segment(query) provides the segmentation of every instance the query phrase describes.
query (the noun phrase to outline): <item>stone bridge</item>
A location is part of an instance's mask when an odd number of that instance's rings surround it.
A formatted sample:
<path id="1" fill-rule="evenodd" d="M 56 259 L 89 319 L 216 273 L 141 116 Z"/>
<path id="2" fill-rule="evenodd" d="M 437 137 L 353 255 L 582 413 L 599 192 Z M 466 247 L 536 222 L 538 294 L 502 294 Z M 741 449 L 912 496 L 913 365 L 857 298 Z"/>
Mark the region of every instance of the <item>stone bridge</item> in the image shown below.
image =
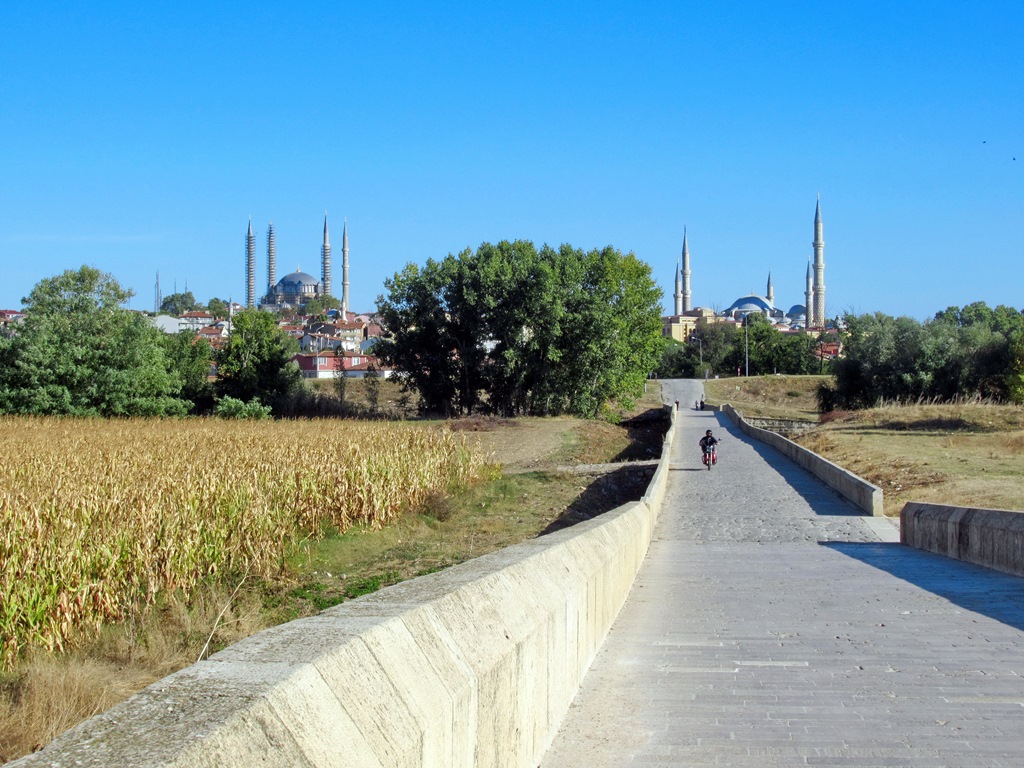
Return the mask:
<path id="1" fill-rule="evenodd" d="M 1024 766 L 1024 580 L 900 544 L 895 523 L 864 513 L 878 498 L 855 506 L 776 449 L 741 432 L 723 412 L 681 410 L 645 500 L 540 539 L 356 600 L 316 617 L 269 630 L 152 686 L 134 699 L 75 729 L 18 766 L 541 766 L 545 768 L 619 766 Z M 696 441 L 709 427 L 722 439 L 719 465 L 708 472 L 700 464 Z M 664 399 L 689 404 L 700 397 L 700 382 L 667 382 Z M 958 551 L 967 548 L 967 531 L 959 523 Z"/>

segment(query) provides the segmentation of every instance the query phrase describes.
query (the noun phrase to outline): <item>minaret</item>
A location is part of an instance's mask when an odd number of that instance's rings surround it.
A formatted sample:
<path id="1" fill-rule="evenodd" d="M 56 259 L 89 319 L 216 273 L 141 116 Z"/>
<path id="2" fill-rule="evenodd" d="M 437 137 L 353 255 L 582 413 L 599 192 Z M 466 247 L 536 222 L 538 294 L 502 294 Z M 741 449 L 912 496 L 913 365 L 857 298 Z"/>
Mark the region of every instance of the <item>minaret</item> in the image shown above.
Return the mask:
<path id="1" fill-rule="evenodd" d="M 325 216 L 323 236 L 323 243 L 321 251 L 322 265 L 322 280 L 323 290 L 325 295 L 331 295 L 331 278 L 330 255 L 331 250 L 329 240 L 327 213 L 325 210 Z"/>
<path id="2" fill-rule="evenodd" d="M 816 206 L 814 222 L 814 239 L 812 244 L 814 252 L 813 287 L 813 321 L 808 324 L 822 329 L 825 324 L 826 313 L 825 309 L 824 254 L 823 228 L 820 207 L 820 194 Z"/>
<path id="3" fill-rule="evenodd" d="M 269 297 L 273 294 L 276 284 L 276 245 L 274 229 L 272 222 L 268 222 L 267 245 L 267 261 L 268 277 L 267 296 Z"/>
<path id="4" fill-rule="evenodd" d="M 675 277 L 674 306 L 674 315 L 677 316 L 681 315 L 683 310 L 683 291 L 682 286 L 683 284 L 680 264 L 680 260 L 677 258 L 677 265 Z"/>
<path id="5" fill-rule="evenodd" d="M 347 314 L 350 308 L 349 305 L 349 245 L 347 231 L 347 218 L 343 220 L 343 240 L 342 244 L 343 264 L 343 288 L 342 301 L 343 319 L 347 322 Z"/>
<path id="6" fill-rule="evenodd" d="M 246 294 L 247 300 L 247 307 L 251 307 L 255 306 L 255 241 L 250 217 L 246 239 L 247 290 Z"/>
<path id="7" fill-rule="evenodd" d="M 806 273 L 805 300 L 805 328 L 811 327 L 812 315 L 813 289 L 811 259 L 808 258 Z"/>
<path id="8" fill-rule="evenodd" d="M 159 271 L 156 272 L 155 294 L 155 299 L 154 314 L 159 313 L 162 302 L 162 296 Z"/>
<path id="9" fill-rule="evenodd" d="M 682 291 L 683 301 L 683 311 L 688 312 L 692 310 L 690 279 L 690 256 L 688 246 L 686 229 L 684 226 L 684 239 L 682 253 L 682 267 L 683 287 Z"/>
<path id="10" fill-rule="evenodd" d="M 771 304 L 774 308 L 774 292 L 772 279 L 770 271 L 768 275 L 766 298 L 769 304 Z"/>

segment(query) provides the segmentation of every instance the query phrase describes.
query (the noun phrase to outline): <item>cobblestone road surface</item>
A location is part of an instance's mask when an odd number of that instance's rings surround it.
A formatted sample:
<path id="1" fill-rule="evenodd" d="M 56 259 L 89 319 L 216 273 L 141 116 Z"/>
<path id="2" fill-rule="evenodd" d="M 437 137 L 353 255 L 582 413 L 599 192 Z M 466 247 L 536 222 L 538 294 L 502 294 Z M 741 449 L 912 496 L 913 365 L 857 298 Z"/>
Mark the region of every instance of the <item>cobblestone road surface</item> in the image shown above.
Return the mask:
<path id="1" fill-rule="evenodd" d="M 743 437 L 716 413 L 691 410 L 701 391 L 700 382 L 674 382 L 664 388 L 667 401 L 680 400 L 681 413 L 667 501 L 646 560 L 630 595 L 543 763 L 543 768 L 596 768 L 610 766 L 1024 766 L 1024 580 L 900 546 L 893 523 L 864 516 L 774 450 Z M 718 467 L 703 470 L 696 443 L 707 427 L 723 438 Z"/>

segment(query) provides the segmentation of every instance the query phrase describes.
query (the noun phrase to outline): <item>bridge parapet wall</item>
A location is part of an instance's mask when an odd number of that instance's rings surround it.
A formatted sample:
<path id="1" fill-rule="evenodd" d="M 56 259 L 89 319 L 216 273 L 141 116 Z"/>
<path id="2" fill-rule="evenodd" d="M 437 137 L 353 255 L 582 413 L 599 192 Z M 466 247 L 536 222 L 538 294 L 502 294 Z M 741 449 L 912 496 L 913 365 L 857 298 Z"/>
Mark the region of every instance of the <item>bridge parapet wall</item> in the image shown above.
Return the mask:
<path id="1" fill-rule="evenodd" d="M 586 672 L 624 602 L 647 550 L 665 492 L 675 412 L 659 465 L 642 501 L 624 505 L 595 519 L 442 571 L 405 582 L 328 610 L 319 615 L 271 628 L 158 682 L 127 701 L 65 733 L 41 751 L 10 764 L 11 768 L 121 766 L 195 768 L 234 766 L 496 766 L 535 766 L 550 744 Z"/>
<path id="2" fill-rule="evenodd" d="M 781 435 L 752 425 L 733 407 L 728 403 L 721 405 L 720 410 L 725 413 L 742 432 L 777 449 L 788 458 L 809 471 L 820 480 L 835 490 L 869 515 L 880 516 L 884 515 L 882 489 Z"/>
<path id="3" fill-rule="evenodd" d="M 1019 576 L 1024 576 L 1024 512 L 947 506 L 918 502 L 908 502 L 901 511 L 901 542 L 906 545 Z"/>

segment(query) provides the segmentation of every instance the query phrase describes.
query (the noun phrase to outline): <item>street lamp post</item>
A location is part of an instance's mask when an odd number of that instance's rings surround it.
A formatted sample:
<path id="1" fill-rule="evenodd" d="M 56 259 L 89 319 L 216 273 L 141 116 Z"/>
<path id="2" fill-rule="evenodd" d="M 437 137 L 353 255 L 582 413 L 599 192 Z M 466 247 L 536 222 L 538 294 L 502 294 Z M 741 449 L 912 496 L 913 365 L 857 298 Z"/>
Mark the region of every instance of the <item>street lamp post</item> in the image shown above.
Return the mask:
<path id="1" fill-rule="evenodd" d="M 749 378 L 749 346 L 748 323 L 748 316 L 744 316 L 744 325 L 745 347 L 745 376 Z"/>

